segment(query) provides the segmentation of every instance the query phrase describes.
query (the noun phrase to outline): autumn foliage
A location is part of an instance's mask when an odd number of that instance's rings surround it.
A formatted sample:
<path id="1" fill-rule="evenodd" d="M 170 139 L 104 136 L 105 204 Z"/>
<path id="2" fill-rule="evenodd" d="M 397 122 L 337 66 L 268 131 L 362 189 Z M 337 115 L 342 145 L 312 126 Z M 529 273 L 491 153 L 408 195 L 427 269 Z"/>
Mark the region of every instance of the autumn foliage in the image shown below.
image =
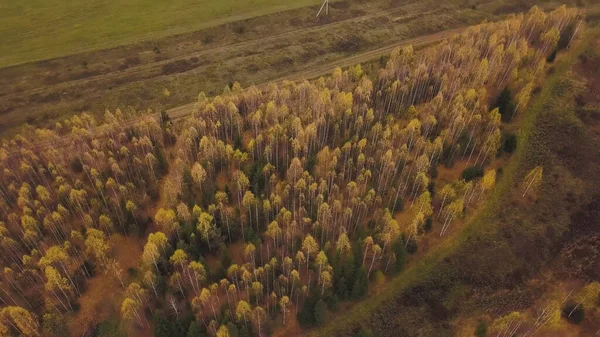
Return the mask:
<path id="1" fill-rule="evenodd" d="M 151 325 L 149 313 L 158 308 L 178 318 L 191 314 L 202 331 L 215 336 L 229 336 L 233 326 L 258 336 L 268 335 L 273 319 L 285 324 L 295 315 L 311 309 L 315 323 L 323 323 L 327 314 L 324 302 L 332 308 L 338 300 L 359 299 L 368 292 L 368 280 L 376 273 L 392 274 L 402 269 L 406 256 L 432 226 L 436 235 L 443 235 L 495 187 L 496 171 L 485 167 L 494 160 L 501 145 L 502 119 L 498 110 L 489 106 L 507 86 L 513 95 L 512 115 L 523 112 L 535 87 L 541 82 L 547 56 L 555 49 L 563 31 L 580 20 L 578 12 L 562 8 L 547 15 L 536 8 L 501 22 L 480 25 L 419 53 L 409 47 L 395 50 L 374 79 L 364 75 L 360 66 L 335 70 L 331 76 L 311 82 L 273 84 L 242 89 L 237 83 L 212 99 L 200 94 L 190 117 L 177 121 L 129 111 L 106 112 L 102 125 L 86 114 L 64 120 L 49 129 L 25 129 L 21 135 L 3 143 L 0 152 L 0 262 L 2 266 L 0 329 L 1 336 L 41 336 L 41 318 L 46 314 L 72 315 L 89 277 L 115 277 L 122 286 L 121 319 L 135 330 Z M 112 235 L 143 237 L 143 252 L 135 273 L 127 275 L 113 255 Z M 452 166 L 456 160 L 484 169 L 482 177 L 445 183 L 432 193 L 437 178 L 432 174 L 440 165 Z M 399 221 L 395 215 L 400 207 L 408 216 Z M 535 182 L 524 185 L 524 193 L 535 188 Z M 315 306 L 303 306 L 310 299 Z"/>

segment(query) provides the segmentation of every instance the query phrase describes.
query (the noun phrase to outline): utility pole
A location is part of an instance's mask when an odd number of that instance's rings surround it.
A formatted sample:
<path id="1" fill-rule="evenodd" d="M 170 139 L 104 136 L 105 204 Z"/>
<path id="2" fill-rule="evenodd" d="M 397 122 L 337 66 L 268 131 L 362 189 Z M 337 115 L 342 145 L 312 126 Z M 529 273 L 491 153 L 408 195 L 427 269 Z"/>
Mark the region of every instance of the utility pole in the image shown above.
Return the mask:
<path id="1" fill-rule="evenodd" d="M 324 1 L 321 7 L 316 16 L 317 17 L 319 16 L 323 9 L 324 7 L 325 9 L 325 15 L 328 15 L 329 0 L 324 0 Z"/>

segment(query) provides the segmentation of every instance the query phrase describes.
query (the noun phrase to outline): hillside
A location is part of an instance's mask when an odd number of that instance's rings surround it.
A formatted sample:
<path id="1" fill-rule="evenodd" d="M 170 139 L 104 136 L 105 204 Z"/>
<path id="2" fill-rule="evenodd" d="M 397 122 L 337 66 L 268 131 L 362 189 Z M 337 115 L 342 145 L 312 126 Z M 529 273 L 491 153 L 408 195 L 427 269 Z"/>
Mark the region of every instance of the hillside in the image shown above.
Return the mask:
<path id="1" fill-rule="evenodd" d="M 600 228 L 596 215 L 598 195 L 600 164 L 598 153 L 598 104 L 600 100 L 597 81 L 600 74 L 598 53 L 599 33 L 597 28 L 586 33 L 577 46 L 548 67 L 548 78 L 535 96 L 526 116 L 506 126 L 508 130 L 518 127 L 516 152 L 504 169 L 495 193 L 480 213 L 470 219 L 464 231 L 458 233 L 449 244 L 434 248 L 421 263 L 410 267 L 376 298 L 371 298 L 341 316 L 347 317 L 310 334 L 316 336 L 344 336 L 372 330 L 378 336 L 446 335 L 451 336 L 504 336 L 508 331 L 519 336 L 594 336 L 600 327 L 596 308 L 599 294 L 597 241 Z M 535 195 L 526 195 L 528 173 L 541 166 L 544 178 Z M 571 312 L 576 307 L 586 312 L 576 320 Z"/>
<path id="2" fill-rule="evenodd" d="M 448 336 L 536 334 L 586 336 L 598 329 L 596 307 L 599 294 L 594 239 L 597 235 L 598 157 L 598 31 L 585 23 L 584 12 L 562 6 L 548 13 L 535 6 L 526 13 L 470 27 L 432 46 L 395 48 L 376 70 L 367 72 L 358 64 L 312 81 L 285 81 L 244 88 L 236 81 L 212 98 L 201 91 L 189 114 L 151 114 L 133 109 L 106 111 L 102 123 L 88 113 L 65 119 L 48 129 L 27 128 L 0 147 L 0 290 L 0 336 L 292 336 L 306 334 L 318 336 Z"/>

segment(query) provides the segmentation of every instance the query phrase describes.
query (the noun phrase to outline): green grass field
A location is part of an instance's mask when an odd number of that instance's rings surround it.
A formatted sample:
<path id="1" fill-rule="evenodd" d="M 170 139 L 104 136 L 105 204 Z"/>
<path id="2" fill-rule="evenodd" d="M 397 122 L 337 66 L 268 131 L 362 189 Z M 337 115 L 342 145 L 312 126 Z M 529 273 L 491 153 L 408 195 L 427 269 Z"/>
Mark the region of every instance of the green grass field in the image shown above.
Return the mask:
<path id="1" fill-rule="evenodd" d="M 322 0 L 296 0 L 292 1 L 270 0 L 174 0 L 167 1 L 151 0 L 73 0 L 69 1 L 49 0 L 30 0 L 26 1 L 0 0 L 0 68 L 32 61 L 53 58 L 90 50 L 107 48 L 195 30 L 228 22 L 238 21 L 247 18 L 312 5 L 318 5 Z"/>

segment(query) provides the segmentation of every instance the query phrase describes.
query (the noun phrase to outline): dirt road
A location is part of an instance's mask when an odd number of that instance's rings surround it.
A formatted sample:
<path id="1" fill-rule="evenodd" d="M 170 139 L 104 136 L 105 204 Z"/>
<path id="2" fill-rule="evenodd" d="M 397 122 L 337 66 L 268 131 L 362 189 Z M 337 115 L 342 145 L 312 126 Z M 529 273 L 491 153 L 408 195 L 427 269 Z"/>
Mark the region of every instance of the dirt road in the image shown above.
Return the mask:
<path id="1" fill-rule="evenodd" d="M 261 84 L 262 86 L 272 82 L 279 83 L 285 81 L 296 81 L 306 79 L 313 79 L 331 73 L 337 67 L 344 68 L 375 59 L 381 56 L 389 55 L 394 48 L 412 45 L 415 47 L 426 45 L 438 42 L 455 34 L 459 34 L 468 27 L 461 28 L 444 31 L 416 38 L 404 40 L 403 41 L 355 55 L 342 59 L 330 62 L 309 70 L 288 75 L 266 83 Z M 170 118 L 174 120 L 182 118 L 191 113 L 195 102 L 167 110 Z M 154 114 L 158 118 L 159 114 Z"/>
<path id="2" fill-rule="evenodd" d="M 397 43 L 341 59 L 332 61 L 312 69 L 284 76 L 275 80 L 260 84 L 258 86 L 264 86 L 272 82 L 279 83 L 285 81 L 296 81 L 306 79 L 313 79 L 330 73 L 337 67 L 344 68 L 377 58 L 383 55 L 387 55 L 395 48 L 410 45 L 417 47 L 435 43 L 464 31 L 467 27 L 440 32 L 416 38 L 404 40 Z M 186 117 L 192 112 L 195 101 L 184 105 L 167 110 L 169 117 L 173 120 L 178 120 Z M 73 138 L 69 136 L 66 136 L 57 141 L 43 141 L 35 145 L 37 150 L 41 151 L 49 147 L 58 147 L 68 144 Z M 96 136 L 106 134 L 112 131 L 113 126 L 107 125 L 101 125 L 89 131 Z M 120 125 L 120 127 L 130 126 L 136 123 L 139 119 L 132 119 Z M 157 119 L 160 118 L 160 113 L 155 113 L 150 116 Z"/>
<path id="3" fill-rule="evenodd" d="M 129 81 L 137 80 L 147 78 L 149 74 L 155 74 L 152 76 L 159 76 L 162 72 L 163 67 L 167 65 L 185 61 L 191 58 L 203 58 L 210 54 L 227 52 L 229 54 L 233 55 L 247 49 L 254 50 L 270 45 L 276 44 L 280 41 L 284 41 L 300 34 L 313 34 L 320 31 L 334 31 L 343 25 L 350 23 L 355 25 L 368 20 L 388 15 L 392 15 L 396 14 L 400 15 L 404 12 L 403 7 L 383 11 L 379 11 L 365 15 L 350 18 L 312 27 L 306 28 L 295 29 L 253 39 L 220 45 L 205 47 L 201 50 L 179 56 L 131 67 L 123 70 L 100 74 L 78 79 L 64 81 L 53 85 L 55 90 L 60 90 L 67 91 L 74 87 L 88 87 L 108 83 L 125 78 Z M 0 95 L 4 99 L 23 99 L 36 94 L 41 95 L 48 91 L 48 84 L 41 83 L 31 89 Z M 432 10 L 421 13 L 403 15 L 408 18 L 417 15 L 425 15 L 436 10 Z"/>

